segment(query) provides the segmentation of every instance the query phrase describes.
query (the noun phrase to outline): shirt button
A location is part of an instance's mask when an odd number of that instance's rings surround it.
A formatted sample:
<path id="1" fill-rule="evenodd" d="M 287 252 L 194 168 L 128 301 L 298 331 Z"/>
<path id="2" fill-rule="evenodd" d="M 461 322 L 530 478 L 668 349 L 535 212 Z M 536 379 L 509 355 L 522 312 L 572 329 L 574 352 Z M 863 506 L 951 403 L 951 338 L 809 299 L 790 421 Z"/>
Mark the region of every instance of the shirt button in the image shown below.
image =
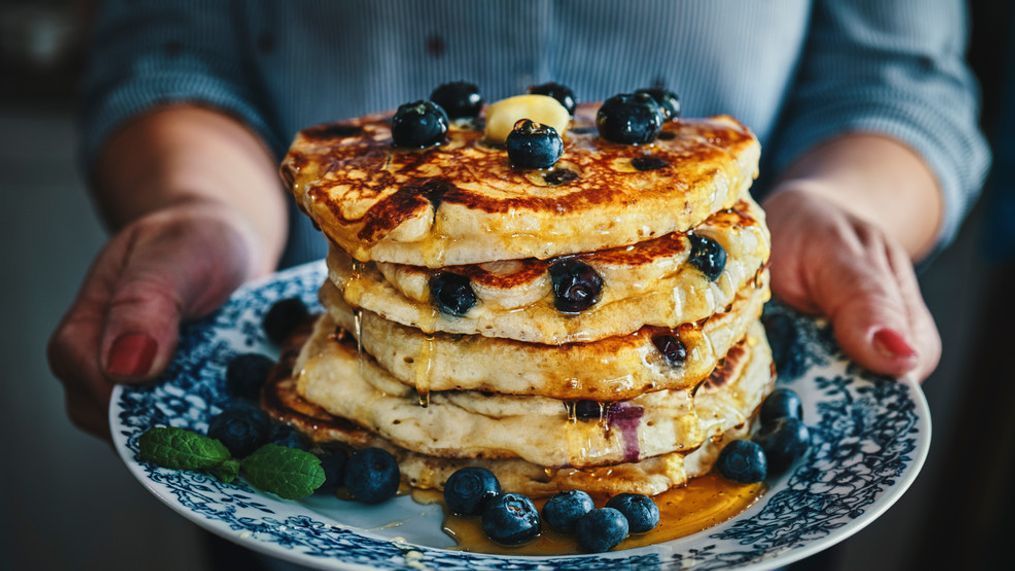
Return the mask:
<path id="1" fill-rule="evenodd" d="M 433 58 L 439 58 L 444 55 L 446 48 L 445 40 L 440 34 L 432 34 L 426 38 L 426 52 Z"/>

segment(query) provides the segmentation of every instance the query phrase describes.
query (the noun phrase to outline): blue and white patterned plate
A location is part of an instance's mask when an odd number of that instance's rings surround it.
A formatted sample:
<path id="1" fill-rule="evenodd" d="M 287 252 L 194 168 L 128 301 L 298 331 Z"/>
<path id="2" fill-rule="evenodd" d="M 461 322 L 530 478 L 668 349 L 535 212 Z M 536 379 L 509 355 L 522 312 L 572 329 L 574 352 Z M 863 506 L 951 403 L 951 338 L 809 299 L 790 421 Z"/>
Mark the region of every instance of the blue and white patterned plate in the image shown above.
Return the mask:
<path id="1" fill-rule="evenodd" d="M 888 509 L 912 483 L 926 458 L 931 435 L 929 410 L 917 384 L 875 377 L 846 362 L 823 325 L 772 304 L 765 312 L 773 348 L 781 367 L 780 383 L 800 393 L 813 440 L 808 454 L 791 473 L 773 481 L 761 501 L 733 520 L 688 537 L 662 544 L 601 555 L 542 557 L 480 555 L 455 551 L 452 540 L 440 531 L 441 509 L 402 497 L 379 506 L 366 506 L 319 495 L 302 502 L 285 501 L 240 483 L 228 485 L 202 473 L 167 470 L 137 461 L 138 436 L 150 426 L 169 425 L 205 431 L 209 419 L 227 402 L 223 380 L 226 363 L 238 352 L 259 351 L 274 354 L 259 326 L 263 314 L 276 300 L 296 295 L 315 308 L 317 290 L 326 275 L 322 262 L 287 270 L 238 291 L 217 313 L 183 328 L 177 355 L 161 382 L 149 387 L 118 387 L 113 396 L 109 418 L 115 445 L 124 462 L 142 484 L 167 505 L 209 531 L 263 553 L 317 568 L 462 568 L 491 570 L 657 568 L 712 569 L 732 567 L 773 568 L 806 557 L 851 536 Z"/>

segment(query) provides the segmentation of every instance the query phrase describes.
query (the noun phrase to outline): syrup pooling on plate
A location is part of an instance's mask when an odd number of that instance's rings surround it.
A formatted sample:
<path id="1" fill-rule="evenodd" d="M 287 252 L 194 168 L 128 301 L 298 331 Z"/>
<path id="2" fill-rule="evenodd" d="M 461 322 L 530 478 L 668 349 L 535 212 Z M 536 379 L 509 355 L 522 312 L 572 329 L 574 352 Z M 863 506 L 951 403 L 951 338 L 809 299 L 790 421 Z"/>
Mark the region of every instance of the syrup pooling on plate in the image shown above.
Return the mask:
<path id="1" fill-rule="evenodd" d="M 692 480 L 686 487 L 672 489 L 653 498 L 660 510 L 660 521 L 656 528 L 646 533 L 633 534 L 614 549 L 620 550 L 667 542 L 694 534 L 729 520 L 748 509 L 761 498 L 765 490 L 765 484 L 737 484 L 713 473 Z M 543 521 L 540 535 L 528 543 L 514 547 L 500 545 L 487 538 L 481 529 L 479 517 L 464 517 L 445 515 L 444 529 L 457 543 L 457 548 L 469 552 L 515 555 L 566 555 L 580 552 L 575 536 L 552 531 Z M 442 503 L 441 494 L 431 491 L 413 491 L 412 498 L 421 503 Z M 546 499 L 534 500 L 541 511 Z M 596 498 L 597 506 L 604 505 L 607 498 Z"/>

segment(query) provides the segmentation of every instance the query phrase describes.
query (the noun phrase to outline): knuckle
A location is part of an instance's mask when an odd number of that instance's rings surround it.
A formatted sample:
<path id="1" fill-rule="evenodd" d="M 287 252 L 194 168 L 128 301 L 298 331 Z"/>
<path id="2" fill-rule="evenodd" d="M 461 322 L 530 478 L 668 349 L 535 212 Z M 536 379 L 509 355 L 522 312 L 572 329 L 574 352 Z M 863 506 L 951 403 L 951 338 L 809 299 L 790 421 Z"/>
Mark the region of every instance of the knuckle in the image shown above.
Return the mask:
<path id="1" fill-rule="evenodd" d="M 60 327 L 51 337 L 47 345 L 47 358 L 51 371 L 56 377 L 62 381 L 68 380 L 70 371 L 72 366 L 68 361 L 72 358 L 70 354 L 70 347 L 73 342 L 73 338 L 70 329 L 66 327 Z"/>
<path id="2" fill-rule="evenodd" d="M 885 234 L 878 226 L 865 222 L 857 222 L 855 225 L 857 235 L 863 244 L 869 247 L 884 243 L 886 243 Z"/>
<path id="3" fill-rule="evenodd" d="M 48 341 L 46 351 L 48 360 L 52 373 L 62 381 L 66 382 L 72 379 L 81 366 L 80 359 L 83 354 L 81 347 L 87 338 L 87 329 L 95 324 L 76 314 L 71 314 L 53 333 Z"/>
<path id="4" fill-rule="evenodd" d="M 66 397 L 65 406 L 67 415 L 72 424 L 76 427 L 83 430 L 87 428 L 88 421 L 87 420 L 88 416 L 83 409 L 83 405 L 78 398 L 75 397 L 68 393 Z"/>

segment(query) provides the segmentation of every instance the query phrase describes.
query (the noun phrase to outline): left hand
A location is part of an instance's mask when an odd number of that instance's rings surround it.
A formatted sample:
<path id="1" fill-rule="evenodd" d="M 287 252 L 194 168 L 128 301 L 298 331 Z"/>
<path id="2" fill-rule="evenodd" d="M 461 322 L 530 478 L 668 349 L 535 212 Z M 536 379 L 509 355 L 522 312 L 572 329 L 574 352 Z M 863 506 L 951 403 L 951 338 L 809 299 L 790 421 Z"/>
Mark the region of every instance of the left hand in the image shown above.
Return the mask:
<path id="1" fill-rule="evenodd" d="M 788 187 L 777 190 L 764 203 L 773 242 L 771 271 L 774 295 L 800 311 L 825 315 L 830 319 L 837 341 L 848 356 L 871 371 L 892 376 L 912 375 L 918 381 L 924 380 L 937 366 L 941 352 L 941 340 L 933 319 L 923 300 L 909 256 L 902 246 L 875 225 L 860 218 L 817 193 L 801 188 Z"/>

